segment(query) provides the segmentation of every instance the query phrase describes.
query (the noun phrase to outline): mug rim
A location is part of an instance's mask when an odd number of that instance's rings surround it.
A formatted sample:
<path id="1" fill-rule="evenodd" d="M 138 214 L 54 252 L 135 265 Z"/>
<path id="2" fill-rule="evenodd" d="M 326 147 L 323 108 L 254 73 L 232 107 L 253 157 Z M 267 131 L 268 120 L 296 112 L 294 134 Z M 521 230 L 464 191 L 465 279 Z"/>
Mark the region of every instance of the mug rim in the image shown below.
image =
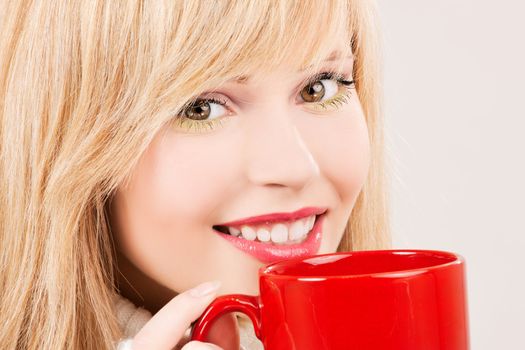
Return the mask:
<path id="1" fill-rule="evenodd" d="M 319 254 L 303 257 L 298 257 L 276 261 L 259 268 L 259 277 L 265 276 L 273 279 L 277 278 L 294 279 L 304 281 L 317 281 L 328 278 L 333 279 L 344 279 L 369 277 L 376 278 L 399 278 L 415 276 L 421 274 L 434 270 L 440 269 L 444 269 L 451 266 L 465 264 L 465 258 L 461 255 L 454 252 L 439 250 L 417 249 L 383 249 L 379 250 L 366 250 L 356 251 L 338 252 Z M 452 258 L 452 260 L 446 262 L 424 267 L 405 269 L 395 271 L 377 272 L 357 274 L 332 275 L 324 274 L 311 275 L 297 274 L 277 274 L 267 270 L 278 265 L 291 265 L 309 259 L 326 256 L 353 255 L 368 255 L 382 253 L 388 255 L 407 253 L 414 253 L 428 256 L 435 255 Z"/>

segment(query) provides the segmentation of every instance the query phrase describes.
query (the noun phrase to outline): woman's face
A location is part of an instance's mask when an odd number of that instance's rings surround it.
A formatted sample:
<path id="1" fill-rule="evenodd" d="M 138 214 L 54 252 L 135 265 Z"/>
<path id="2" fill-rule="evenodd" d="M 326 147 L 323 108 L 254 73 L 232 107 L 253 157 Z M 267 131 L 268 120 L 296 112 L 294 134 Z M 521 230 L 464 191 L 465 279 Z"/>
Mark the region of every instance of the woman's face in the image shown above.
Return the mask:
<path id="1" fill-rule="evenodd" d="M 265 214 L 293 212 L 305 207 L 318 207 L 326 210 L 318 254 L 336 251 L 355 202 L 367 175 L 369 166 L 369 143 L 367 127 L 359 99 L 353 85 L 347 87 L 334 77 L 325 75 L 311 81 L 310 88 L 304 82 L 305 74 L 284 68 L 260 79 L 241 82 L 231 81 L 212 92 L 200 95 L 201 99 L 214 98 L 221 103 L 211 101 L 185 109 L 181 122 L 167 126 L 159 132 L 134 170 L 129 186 L 118 189 L 112 205 L 112 218 L 117 246 L 122 258 L 119 264 L 123 271 L 131 271 L 126 278 L 133 286 L 144 282 L 141 278 L 175 292 L 182 292 L 204 281 L 218 279 L 222 281 L 221 294 L 237 293 L 258 294 L 258 269 L 267 263 L 233 245 L 214 229 L 214 225 Z M 323 63 L 319 73 L 329 71 L 344 61 L 343 80 L 352 81 L 352 57 L 340 57 Z M 351 94 L 346 102 L 340 96 Z"/>

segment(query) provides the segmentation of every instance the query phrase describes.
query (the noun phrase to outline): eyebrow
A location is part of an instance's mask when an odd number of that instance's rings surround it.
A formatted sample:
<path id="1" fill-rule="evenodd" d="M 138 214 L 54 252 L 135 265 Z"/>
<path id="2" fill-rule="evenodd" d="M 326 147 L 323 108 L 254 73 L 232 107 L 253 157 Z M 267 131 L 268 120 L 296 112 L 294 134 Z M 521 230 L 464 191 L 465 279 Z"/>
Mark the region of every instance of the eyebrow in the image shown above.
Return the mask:
<path id="1" fill-rule="evenodd" d="M 349 59 L 353 58 L 353 54 L 347 55 L 349 56 L 342 57 L 342 52 L 339 50 L 335 50 L 325 59 L 321 61 L 324 62 L 331 62 L 336 61 L 343 58 L 347 58 Z M 250 76 L 242 75 L 230 79 L 226 82 L 229 83 L 235 83 L 239 84 L 244 85 L 248 84 L 250 80 Z M 306 69 L 303 69 L 298 72 L 302 72 Z"/>

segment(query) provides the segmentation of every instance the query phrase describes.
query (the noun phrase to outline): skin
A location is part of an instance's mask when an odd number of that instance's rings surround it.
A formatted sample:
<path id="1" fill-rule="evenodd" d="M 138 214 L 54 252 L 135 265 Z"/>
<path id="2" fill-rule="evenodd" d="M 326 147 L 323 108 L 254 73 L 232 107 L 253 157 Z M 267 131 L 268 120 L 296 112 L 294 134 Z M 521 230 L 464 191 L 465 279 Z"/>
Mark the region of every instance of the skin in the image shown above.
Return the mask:
<path id="1" fill-rule="evenodd" d="M 224 125 L 194 133 L 169 124 L 158 133 L 133 172 L 129 186 L 119 188 L 112 202 L 111 220 L 118 252 L 118 265 L 121 272 L 119 287 L 122 295 L 155 314 L 175 296 L 205 281 L 220 280 L 222 284 L 216 296 L 234 293 L 258 295 L 258 269 L 266 264 L 237 249 L 212 230 L 213 225 L 261 214 L 294 211 L 306 206 L 328 207 L 319 254 L 336 251 L 351 212 L 367 176 L 370 161 L 368 131 L 364 115 L 355 89 L 350 90 L 350 100 L 342 106 L 330 107 L 328 111 L 318 112 L 299 95 L 303 87 L 300 83 L 307 75 L 284 68 L 269 75 L 243 84 L 231 81 L 213 92 L 199 97 L 214 97 L 226 100 L 228 106 L 215 112 L 216 117 L 226 114 Z M 334 68 L 343 60 L 345 79 L 352 80 L 352 57 L 324 63 L 319 72 Z M 337 84 L 334 79 L 325 84 Z"/>

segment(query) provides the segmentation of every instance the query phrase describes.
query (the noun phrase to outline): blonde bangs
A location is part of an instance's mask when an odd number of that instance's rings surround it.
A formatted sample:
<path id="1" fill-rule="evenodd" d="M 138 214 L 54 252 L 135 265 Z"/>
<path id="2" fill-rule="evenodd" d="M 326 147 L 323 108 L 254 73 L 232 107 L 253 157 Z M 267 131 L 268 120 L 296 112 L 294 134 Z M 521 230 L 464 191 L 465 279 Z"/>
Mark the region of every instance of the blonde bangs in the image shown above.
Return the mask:
<path id="1" fill-rule="evenodd" d="M 227 1 L 219 2 L 199 1 L 181 6 L 175 2 L 173 10 L 173 18 L 182 18 L 173 29 L 170 40 L 167 44 L 165 56 L 153 74 L 151 83 L 164 98 L 156 103 L 172 109 L 180 108 L 180 104 L 200 91 L 216 88 L 230 79 L 263 76 L 283 65 L 297 71 L 304 70 L 307 74 L 316 71 L 320 64 L 336 48 L 342 48 L 341 55 L 346 56 L 352 53 L 351 42 L 353 24 L 350 17 L 352 3 L 346 0 L 338 0 L 316 1 L 312 0 L 298 1 L 277 0 L 273 1 Z"/>

